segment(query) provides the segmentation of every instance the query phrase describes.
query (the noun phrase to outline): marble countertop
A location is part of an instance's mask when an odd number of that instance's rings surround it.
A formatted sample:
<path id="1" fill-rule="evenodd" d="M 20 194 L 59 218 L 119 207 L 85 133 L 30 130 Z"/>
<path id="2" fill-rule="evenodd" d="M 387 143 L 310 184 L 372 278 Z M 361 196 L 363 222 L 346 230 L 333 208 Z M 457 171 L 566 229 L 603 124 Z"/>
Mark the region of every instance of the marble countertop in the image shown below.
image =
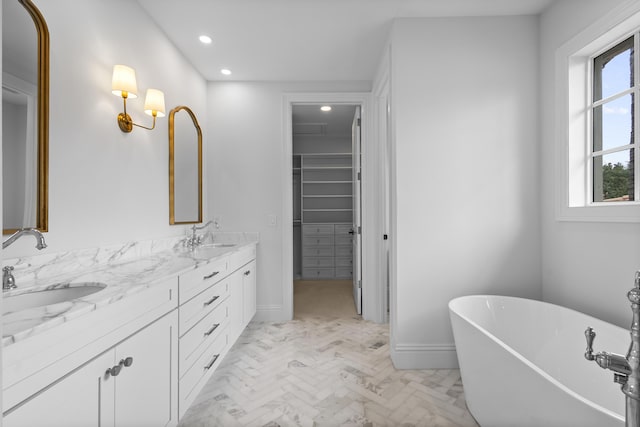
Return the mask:
<path id="1" fill-rule="evenodd" d="M 14 344 L 47 330 L 151 287 L 158 282 L 210 262 L 258 242 L 257 233 L 216 233 L 206 235 L 202 245 L 194 249 L 185 248 L 177 238 L 160 241 L 131 243 L 121 246 L 43 256 L 38 259 L 18 259 L 5 261 L 5 265 L 15 265 L 14 273 L 18 288 L 4 293 L 5 300 L 13 296 L 46 290 L 94 284 L 104 285 L 104 289 L 89 295 L 68 301 L 11 312 L 3 313 L 3 346 Z M 214 246 L 223 243 L 234 246 Z"/>

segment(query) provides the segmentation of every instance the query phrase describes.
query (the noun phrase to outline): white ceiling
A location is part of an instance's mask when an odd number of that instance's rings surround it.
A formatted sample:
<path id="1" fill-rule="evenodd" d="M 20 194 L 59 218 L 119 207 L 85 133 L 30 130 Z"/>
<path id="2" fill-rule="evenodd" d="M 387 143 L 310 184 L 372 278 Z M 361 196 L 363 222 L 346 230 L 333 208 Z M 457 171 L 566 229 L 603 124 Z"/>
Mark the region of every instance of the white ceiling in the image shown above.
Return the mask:
<path id="1" fill-rule="evenodd" d="M 394 18 L 409 17 L 517 15 L 538 14 L 556 0 L 137 0 L 143 8 L 207 80 L 280 81 L 372 81 Z M 197 40 L 200 34 L 208 34 L 214 41 L 210 46 L 203 45 Z M 219 69 L 227 67 L 233 71 L 231 76 L 222 76 Z"/>

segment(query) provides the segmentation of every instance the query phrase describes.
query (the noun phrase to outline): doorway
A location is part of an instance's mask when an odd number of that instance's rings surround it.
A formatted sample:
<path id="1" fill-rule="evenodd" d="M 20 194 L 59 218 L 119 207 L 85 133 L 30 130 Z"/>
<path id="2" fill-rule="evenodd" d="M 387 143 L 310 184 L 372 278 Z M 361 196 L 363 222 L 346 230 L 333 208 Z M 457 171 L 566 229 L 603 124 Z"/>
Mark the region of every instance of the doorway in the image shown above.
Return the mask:
<path id="1" fill-rule="evenodd" d="M 362 163 L 361 185 L 362 193 L 362 221 L 361 234 L 362 262 L 361 266 L 362 274 L 361 284 L 362 288 L 362 319 L 384 323 L 384 317 L 380 312 L 380 301 L 385 299 L 378 270 L 379 260 L 379 242 L 376 236 L 381 236 L 377 210 L 379 188 L 373 179 L 367 180 L 377 173 L 376 166 L 378 159 L 377 151 L 369 146 L 371 135 L 377 130 L 372 127 L 371 93 L 290 93 L 283 96 L 283 123 L 284 147 L 283 167 L 289 171 L 293 171 L 293 107 L 300 105 L 325 105 L 338 106 L 347 105 L 360 107 L 362 116 L 360 132 L 363 150 L 361 155 Z M 294 245 L 294 201 L 293 197 L 294 177 L 293 172 L 283 174 L 283 208 L 282 213 L 283 223 L 282 232 L 283 250 L 282 254 L 283 298 L 283 312 L 287 318 L 293 319 Z"/>
<path id="2" fill-rule="evenodd" d="M 352 104 L 305 104 L 292 105 L 292 160 L 293 236 L 294 318 L 302 318 L 309 315 L 335 317 L 350 317 L 362 314 L 361 271 L 361 189 L 360 180 L 361 106 Z"/>

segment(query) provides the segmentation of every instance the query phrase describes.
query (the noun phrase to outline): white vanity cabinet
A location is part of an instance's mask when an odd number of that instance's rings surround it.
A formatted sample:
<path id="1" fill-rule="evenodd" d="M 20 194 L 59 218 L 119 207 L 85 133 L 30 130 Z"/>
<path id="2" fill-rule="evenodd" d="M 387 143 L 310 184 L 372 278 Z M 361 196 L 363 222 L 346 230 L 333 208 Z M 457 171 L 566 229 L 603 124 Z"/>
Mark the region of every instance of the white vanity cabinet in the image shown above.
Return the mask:
<path id="1" fill-rule="evenodd" d="M 175 383 L 177 364 L 176 346 L 177 338 L 177 312 L 174 310 L 70 373 L 4 415 L 3 422 L 4 427 L 30 427 L 44 425 L 53 427 L 128 426 L 169 426 L 177 424 L 177 388 Z"/>
<path id="2" fill-rule="evenodd" d="M 255 313 L 255 267 L 256 249 L 255 245 L 251 245 L 179 276 L 179 385 L 179 413 L 181 418 L 211 376 L 246 325 Z"/>

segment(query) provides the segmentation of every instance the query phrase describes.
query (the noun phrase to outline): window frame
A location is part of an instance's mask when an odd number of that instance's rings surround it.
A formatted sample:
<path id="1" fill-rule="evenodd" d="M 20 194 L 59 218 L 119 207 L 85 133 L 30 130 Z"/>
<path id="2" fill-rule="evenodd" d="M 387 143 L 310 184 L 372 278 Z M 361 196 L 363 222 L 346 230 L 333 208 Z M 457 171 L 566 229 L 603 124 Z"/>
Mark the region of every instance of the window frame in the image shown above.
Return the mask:
<path id="1" fill-rule="evenodd" d="M 640 93 L 639 63 L 640 31 L 640 26 L 636 31 L 621 38 L 592 55 L 589 60 L 587 93 L 589 102 L 587 107 L 589 111 L 587 148 L 588 154 L 587 165 L 588 177 L 586 184 L 587 200 L 587 206 L 604 206 L 625 204 L 630 205 L 640 201 L 639 182 L 640 184 L 640 166 L 638 160 L 640 152 L 638 142 L 638 117 L 639 108 L 638 104 Z M 596 157 L 611 154 L 630 149 L 634 149 L 634 192 L 632 201 L 620 201 L 616 202 L 595 200 L 595 166 L 594 161 Z M 595 151 L 595 133 L 594 129 L 595 117 L 595 110 L 599 107 L 603 107 L 608 103 L 622 98 L 631 94 L 634 98 L 633 104 L 633 134 L 634 138 L 633 143 Z M 634 39 L 630 43 L 634 50 L 633 64 L 633 86 L 609 96 L 594 100 L 595 84 L 595 60 L 599 57 L 630 39 Z"/>
<path id="2" fill-rule="evenodd" d="M 555 60 L 556 69 L 555 120 L 556 137 L 555 152 L 555 217 L 560 221 L 631 222 L 640 224 L 640 201 L 638 197 L 639 180 L 635 182 L 635 200 L 626 202 L 593 202 L 592 171 L 592 127 L 593 59 L 636 33 L 640 33 L 640 3 L 633 1 L 629 1 L 614 9 L 557 49 Z M 636 179 L 638 179 L 639 156 L 638 131 L 640 123 L 639 108 L 640 98 L 635 98 L 635 161 Z M 636 50 L 634 56 L 636 77 L 639 70 L 640 51 Z"/>

